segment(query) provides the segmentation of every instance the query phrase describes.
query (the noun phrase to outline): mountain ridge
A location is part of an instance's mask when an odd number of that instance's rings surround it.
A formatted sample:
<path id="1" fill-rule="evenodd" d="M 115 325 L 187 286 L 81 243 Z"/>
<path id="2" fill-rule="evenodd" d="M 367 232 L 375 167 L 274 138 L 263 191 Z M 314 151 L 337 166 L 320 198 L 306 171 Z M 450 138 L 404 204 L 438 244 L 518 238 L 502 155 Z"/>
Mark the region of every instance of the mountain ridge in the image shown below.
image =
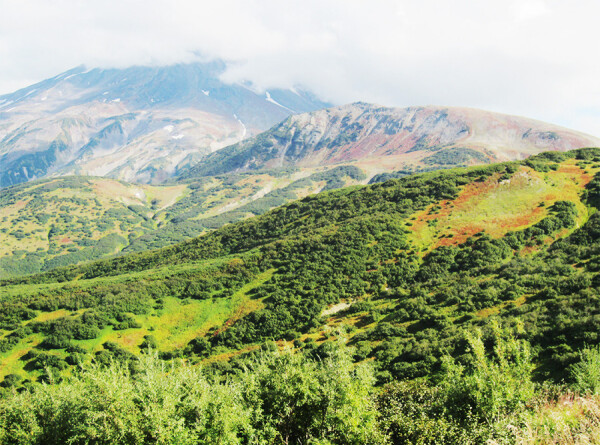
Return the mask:
<path id="1" fill-rule="evenodd" d="M 202 155 L 262 131 L 293 112 L 315 109 L 327 105 L 309 93 L 299 90 L 270 90 L 260 93 L 243 84 L 225 84 L 218 79 L 226 66 L 221 62 L 181 64 L 164 67 L 132 67 L 124 69 L 106 69 L 78 67 L 49 79 L 0 97 L 0 187 L 50 175 L 81 174 L 107 176 L 141 182 L 160 182 L 174 174 L 179 166 L 189 163 Z"/>
<path id="2" fill-rule="evenodd" d="M 188 177 L 219 174 L 288 166 L 310 166 L 369 161 L 385 165 L 378 172 L 428 165 L 436 167 L 516 160 L 546 150 L 568 150 L 590 146 L 600 145 L 600 139 L 555 125 L 526 118 L 464 107 L 441 107 L 437 106 L 394 108 L 358 102 L 352 104 L 291 116 L 262 134 L 209 155 L 179 176 Z"/>

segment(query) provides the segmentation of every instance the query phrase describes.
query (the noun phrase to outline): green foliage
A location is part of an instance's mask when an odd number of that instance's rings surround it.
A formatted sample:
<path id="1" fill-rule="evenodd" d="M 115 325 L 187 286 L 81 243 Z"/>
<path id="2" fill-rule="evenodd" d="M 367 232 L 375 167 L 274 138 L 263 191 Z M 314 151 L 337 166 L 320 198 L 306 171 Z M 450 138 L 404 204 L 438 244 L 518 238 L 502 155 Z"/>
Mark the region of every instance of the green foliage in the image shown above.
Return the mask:
<path id="1" fill-rule="evenodd" d="M 417 253 L 407 231 L 407 221 L 418 223 L 416 215 L 441 211 L 441 201 L 456 199 L 465 185 L 491 178 L 497 182 L 521 168 L 516 162 L 460 170 L 429 173 L 365 187 L 354 187 L 311 196 L 168 248 L 53 270 L 45 274 L 0 281 L 0 328 L 5 331 L 0 339 L 0 352 L 15 358 L 6 372 L 21 371 L 32 379 L 39 378 L 46 362 L 64 377 L 80 362 L 120 360 L 130 363 L 133 356 L 150 347 L 166 358 L 186 356 L 195 361 L 232 355 L 240 349 L 249 350 L 269 340 L 297 340 L 302 334 L 330 336 L 322 326 L 327 323 L 323 310 L 340 301 L 356 301 L 350 308 L 334 317 L 351 325 L 356 361 L 374 358 L 376 379 L 380 384 L 395 380 L 431 378 L 442 371 L 447 354 L 458 359 L 465 354 L 464 330 L 487 327 L 495 315 L 503 328 L 524 324 L 523 338 L 531 343 L 536 379 L 565 379 L 565 370 L 576 361 L 579 348 L 600 343 L 598 316 L 600 213 L 593 210 L 597 174 L 578 202 L 559 200 L 538 210 L 545 216 L 530 226 L 493 237 L 481 231 L 462 242 Z M 171 303 L 182 316 L 192 307 L 203 309 L 205 321 L 180 322 L 168 308 Z M 214 366 L 215 374 L 228 374 L 241 367 L 233 362 Z M 342 167 L 331 178 L 346 178 L 359 173 Z M 310 354 L 320 348 L 316 343 L 297 343 Z M 581 155 L 582 151 L 564 154 L 566 160 Z M 554 163 L 554 158 L 538 158 L 535 162 Z M 170 325 L 164 331 L 160 324 L 164 317 Z M 29 350 L 46 353 L 40 357 L 28 354 Z"/>
<path id="2" fill-rule="evenodd" d="M 312 361 L 300 355 L 274 353 L 264 354 L 249 369 L 226 381 L 211 381 L 201 369 L 183 364 L 169 365 L 152 355 L 141 356 L 134 370 L 113 361 L 106 366 L 88 365 L 78 375 L 53 385 L 36 386 L 30 391 L 12 394 L 0 401 L 0 441 L 4 444 L 32 444 L 95 443 L 118 444 L 172 443 L 183 444 L 210 443 L 240 444 L 245 443 L 319 443 L 343 444 L 382 443 L 386 440 L 377 429 L 377 414 L 371 399 L 373 381 L 367 367 L 354 368 L 343 348 L 321 361 Z"/>
<path id="3" fill-rule="evenodd" d="M 574 382 L 574 389 L 584 394 L 591 394 L 596 395 L 600 394 L 600 345 L 596 345 L 594 348 L 586 348 L 580 351 L 579 355 L 580 361 L 571 366 L 571 376 Z"/>
<path id="4" fill-rule="evenodd" d="M 459 364 L 450 356 L 444 357 L 444 377 L 441 383 L 442 389 L 450 403 L 450 413 L 457 419 L 465 419 L 472 416 L 491 425 L 497 423 L 509 413 L 521 411 L 534 395 L 534 385 L 531 379 L 533 368 L 531 354 L 528 343 L 513 337 L 503 338 L 497 325 L 492 325 L 494 332 L 492 339 L 494 343 L 492 357 L 487 356 L 481 332 L 466 332 L 466 339 L 469 346 L 469 363 L 465 366 Z"/>
<path id="5" fill-rule="evenodd" d="M 533 367 L 528 343 L 500 333 L 498 326 L 493 326 L 493 354 L 488 354 L 481 331 L 467 331 L 465 335 L 469 350 L 462 358 L 464 365 L 449 356 L 445 357 L 439 383 L 435 386 L 418 381 L 393 383 L 385 386 L 377 401 L 382 417 L 382 427 L 389 435 L 393 443 L 416 443 L 420 444 L 439 443 L 474 444 L 499 440 L 512 443 L 514 431 L 506 427 L 512 423 L 517 423 L 520 415 L 527 410 L 527 404 L 536 397 L 535 385 L 531 380 Z"/>

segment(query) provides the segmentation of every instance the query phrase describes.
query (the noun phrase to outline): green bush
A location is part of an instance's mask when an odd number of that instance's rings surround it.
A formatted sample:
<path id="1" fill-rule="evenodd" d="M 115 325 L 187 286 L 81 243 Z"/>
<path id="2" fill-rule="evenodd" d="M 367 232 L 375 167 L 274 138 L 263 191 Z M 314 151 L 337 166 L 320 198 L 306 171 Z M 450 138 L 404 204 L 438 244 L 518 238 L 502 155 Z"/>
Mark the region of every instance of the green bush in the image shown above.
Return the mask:
<path id="1" fill-rule="evenodd" d="M 481 331 L 467 332 L 466 339 L 469 346 L 467 365 L 462 365 L 448 355 L 443 360 L 444 375 L 441 386 L 447 397 L 451 412 L 456 419 L 467 419 L 472 416 L 491 425 L 497 423 L 509 413 L 521 411 L 534 396 L 535 386 L 531 379 L 533 368 L 530 349 L 527 343 L 501 333 L 498 326 L 493 324 L 493 354 L 487 355 Z"/>
<path id="2" fill-rule="evenodd" d="M 384 443 L 386 438 L 379 432 L 375 407 L 371 398 L 373 379 L 369 366 L 353 366 L 347 349 L 333 348 L 329 357 L 315 361 L 298 354 L 273 352 L 263 353 L 239 375 L 226 380 L 209 380 L 202 369 L 180 362 L 168 364 L 153 354 L 141 356 L 134 367 L 115 361 L 105 366 L 98 364 L 85 365 L 80 373 L 52 385 L 37 385 L 20 393 L 13 392 L 0 401 L 0 444 L 171 444 L 312 443 L 345 444 Z"/>
<path id="3" fill-rule="evenodd" d="M 583 349 L 579 354 L 580 361 L 571 366 L 571 373 L 574 383 L 574 389 L 584 394 L 600 395 L 600 345 L 596 345 L 595 347 Z"/>

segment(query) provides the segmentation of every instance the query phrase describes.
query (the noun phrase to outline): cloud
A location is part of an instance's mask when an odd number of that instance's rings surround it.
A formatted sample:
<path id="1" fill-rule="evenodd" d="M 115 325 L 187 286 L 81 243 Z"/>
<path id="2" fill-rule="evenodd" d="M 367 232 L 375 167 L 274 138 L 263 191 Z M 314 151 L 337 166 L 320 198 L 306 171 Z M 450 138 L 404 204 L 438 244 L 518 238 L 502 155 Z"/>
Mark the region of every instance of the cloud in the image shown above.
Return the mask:
<path id="1" fill-rule="evenodd" d="M 230 68 L 224 77 L 228 81 L 249 79 L 262 88 L 303 85 L 325 98 L 338 103 L 362 100 L 397 106 L 428 104 L 471 106 L 543 119 L 600 135 L 600 123 L 589 117 L 600 115 L 600 65 L 594 19 L 600 12 L 600 5 L 597 1 L 560 2 L 556 0 L 506 0 L 441 2 L 432 0 L 375 0 L 368 2 L 357 0 L 227 0 L 217 1 L 114 0 L 96 1 L 82 0 L 28 1 L 0 0 L 0 61 L 0 91 L 7 92 L 83 63 L 89 66 L 122 67 L 134 64 L 168 64 L 195 60 L 199 56 L 228 60 Z"/>
<path id="2" fill-rule="evenodd" d="M 517 21 L 524 21 L 538 18 L 549 12 L 549 10 L 546 4 L 543 0 L 529 0 L 527 1 L 521 1 L 514 5 L 515 14 Z"/>

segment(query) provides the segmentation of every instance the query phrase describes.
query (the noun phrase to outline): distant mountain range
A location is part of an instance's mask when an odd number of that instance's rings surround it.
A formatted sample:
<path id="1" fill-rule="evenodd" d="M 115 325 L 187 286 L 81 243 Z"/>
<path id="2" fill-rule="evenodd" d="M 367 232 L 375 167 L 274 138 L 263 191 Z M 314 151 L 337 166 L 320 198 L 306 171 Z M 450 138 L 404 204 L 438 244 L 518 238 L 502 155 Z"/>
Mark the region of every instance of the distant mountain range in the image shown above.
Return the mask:
<path id="1" fill-rule="evenodd" d="M 550 150 L 565 151 L 577 148 L 600 145 L 600 139 L 586 134 L 536 120 L 475 109 L 450 107 L 425 107 L 391 108 L 363 103 L 356 103 L 292 116 L 266 132 L 208 155 L 199 163 L 182 173 L 183 178 L 259 170 L 267 168 L 329 166 L 350 163 L 360 165 L 369 175 L 394 170 L 432 169 L 523 159 L 531 155 Z"/>
<path id="2" fill-rule="evenodd" d="M 146 183 L 161 182 L 176 173 L 182 166 L 194 163 L 203 155 L 261 132 L 291 114 L 315 110 L 329 105 L 304 91 L 275 89 L 259 92 L 247 84 L 226 84 L 218 79 L 227 67 L 221 62 L 172 65 L 164 67 L 133 67 L 125 69 L 96 69 L 76 68 L 11 94 L 0 96 L 0 188 L 42 177 L 76 174 L 102 176 Z"/>

